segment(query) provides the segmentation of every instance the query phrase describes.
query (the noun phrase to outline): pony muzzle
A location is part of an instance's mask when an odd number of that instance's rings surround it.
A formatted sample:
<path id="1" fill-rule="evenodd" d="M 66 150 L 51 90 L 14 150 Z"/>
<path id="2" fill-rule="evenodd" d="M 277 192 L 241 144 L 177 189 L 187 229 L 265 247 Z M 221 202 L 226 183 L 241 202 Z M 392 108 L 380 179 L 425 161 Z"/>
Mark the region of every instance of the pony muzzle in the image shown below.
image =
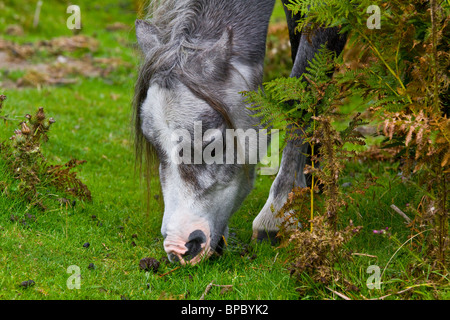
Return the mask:
<path id="1" fill-rule="evenodd" d="M 197 229 L 189 234 L 188 239 L 176 238 L 168 236 L 167 237 L 164 242 L 164 248 L 168 256 L 170 262 L 174 263 L 179 262 L 184 265 L 185 264 L 195 264 L 202 260 L 204 256 L 205 257 L 210 257 L 210 248 L 208 239 L 205 233 L 201 230 Z"/>

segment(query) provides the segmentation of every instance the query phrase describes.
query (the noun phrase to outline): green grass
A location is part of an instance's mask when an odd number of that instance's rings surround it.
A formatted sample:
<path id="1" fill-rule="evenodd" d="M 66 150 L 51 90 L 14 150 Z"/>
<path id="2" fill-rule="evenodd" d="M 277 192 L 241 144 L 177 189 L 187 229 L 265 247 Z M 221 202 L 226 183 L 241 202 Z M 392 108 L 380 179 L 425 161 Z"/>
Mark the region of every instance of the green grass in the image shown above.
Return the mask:
<path id="1" fill-rule="evenodd" d="M 250 243 L 252 221 L 265 203 L 273 177 L 258 177 L 253 191 L 230 221 L 230 238 L 224 256 L 215 257 L 196 266 L 186 266 L 162 276 L 177 266 L 162 263 L 157 274 L 140 270 L 138 261 L 145 257 L 161 258 L 165 256 L 160 231 L 162 208 L 157 200 L 151 199 L 147 213 L 143 184 L 135 173 L 130 123 L 133 86 L 138 57 L 133 48 L 135 41 L 133 26 L 136 15 L 129 1 L 95 3 L 86 0 L 78 2 L 82 10 L 83 34 L 95 36 L 100 43 L 99 50 L 92 54 L 96 57 L 118 57 L 135 67 L 121 67 L 106 78 L 83 78 L 76 84 L 68 86 L 47 86 L 40 89 L 31 88 L 0 90 L 8 99 L 4 104 L 5 113 L 15 120 L 0 126 L 0 139 L 5 140 L 11 136 L 16 125 L 26 113 L 33 113 L 42 105 L 47 115 L 57 119 L 49 134 L 50 141 L 41 147 L 50 163 L 62 164 L 74 157 L 88 162 L 77 169 L 78 176 L 92 191 L 93 202 L 77 202 L 75 207 L 67 209 L 57 204 L 45 213 L 31 206 L 14 194 L 15 181 L 1 163 L 0 180 L 9 186 L 8 192 L 0 189 L 0 290 L 0 299 L 172 299 L 198 299 L 211 281 L 224 285 L 233 285 L 233 290 L 222 294 L 220 288 L 213 287 L 206 299 L 337 299 L 325 286 L 310 282 L 307 276 L 300 282 L 290 277 L 287 264 L 288 252 L 265 244 L 251 244 L 251 254 L 240 256 L 244 246 Z M 345 190 L 356 200 L 347 207 L 342 217 L 343 224 L 351 220 L 364 227 L 362 233 L 350 243 L 350 250 L 379 257 L 354 256 L 353 261 L 343 262 L 339 267 L 360 291 L 351 296 L 374 298 L 398 291 L 416 283 L 407 268 L 414 259 L 405 248 L 394 254 L 410 233 L 401 218 L 388 207 L 393 203 L 404 210 L 406 203 L 415 206 L 420 199 L 420 192 L 404 184 L 397 176 L 397 169 L 387 164 L 354 163 L 347 166 L 342 182 L 351 182 L 353 186 Z M 22 43 L 73 34 L 65 26 L 67 1 L 43 2 L 40 26 L 35 31 L 31 24 L 35 2 L 18 5 L 15 1 L 0 1 L 0 33 L 8 24 L 21 24 L 25 30 L 24 37 L 4 37 Z M 392 258 L 385 272 L 381 290 L 369 290 L 366 285 L 368 265 L 377 264 L 382 270 Z M 435 290 L 424 285 L 410 291 L 410 299 L 449 298 L 448 288 Z M 79 266 L 81 273 L 81 290 L 67 288 L 67 281 L 71 275 L 66 270 L 71 265 Z M 356 194 L 358 183 L 368 175 L 376 175 L 378 184 L 367 189 L 364 194 Z M 126 23 L 131 29 L 112 32 L 106 31 L 104 26 L 117 21 Z M 389 227 L 396 237 L 389 238 L 373 234 L 372 230 Z M 274 19 L 284 16 L 283 9 L 277 1 Z M 26 289 L 20 286 L 21 281 L 34 280 L 36 285 Z M 49 199 L 56 198 L 54 190 L 41 190 Z M 336 284 L 330 288 L 339 292 L 345 290 Z M 11 215 L 17 216 L 19 220 L 11 221 Z M 88 269 L 90 263 L 95 264 L 95 269 Z M 303 293 L 299 295 L 295 290 L 300 287 Z M 85 242 L 91 243 L 88 248 L 82 247 Z M 44 61 L 52 56 L 41 56 Z"/>
<path id="2" fill-rule="evenodd" d="M 286 20 L 286 18 L 283 6 L 281 2 L 282 1 L 276 1 L 275 4 L 274 10 L 271 19 L 270 23 L 276 23 L 285 22 Z"/>

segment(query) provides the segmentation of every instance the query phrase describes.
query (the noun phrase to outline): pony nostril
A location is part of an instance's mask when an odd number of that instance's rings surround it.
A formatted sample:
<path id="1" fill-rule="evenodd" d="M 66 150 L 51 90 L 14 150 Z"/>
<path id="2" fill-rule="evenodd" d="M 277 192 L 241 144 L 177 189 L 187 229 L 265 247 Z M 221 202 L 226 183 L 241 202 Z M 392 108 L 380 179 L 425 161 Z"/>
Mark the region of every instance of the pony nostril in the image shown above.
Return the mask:
<path id="1" fill-rule="evenodd" d="M 188 250 L 187 250 L 185 254 L 183 254 L 183 258 L 186 258 L 186 260 L 189 260 L 193 258 L 197 255 L 202 251 L 202 244 L 206 242 L 206 237 L 203 231 L 199 230 L 195 230 L 197 231 L 192 232 L 189 237 L 188 240 L 189 240 L 185 245 Z"/>
<path id="2" fill-rule="evenodd" d="M 204 232 L 200 230 L 195 230 L 189 235 L 188 242 L 195 240 L 200 242 L 201 243 L 205 243 L 206 241 L 206 236 Z"/>
<path id="3" fill-rule="evenodd" d="M 193 258 L 199 253 L 201 252 L 201 243 L 197 240 L 192 240 L 185 244 L 185 245 L 188 249 L 188 251 L 182 256 L 187 260 L 189 260 Z"/>

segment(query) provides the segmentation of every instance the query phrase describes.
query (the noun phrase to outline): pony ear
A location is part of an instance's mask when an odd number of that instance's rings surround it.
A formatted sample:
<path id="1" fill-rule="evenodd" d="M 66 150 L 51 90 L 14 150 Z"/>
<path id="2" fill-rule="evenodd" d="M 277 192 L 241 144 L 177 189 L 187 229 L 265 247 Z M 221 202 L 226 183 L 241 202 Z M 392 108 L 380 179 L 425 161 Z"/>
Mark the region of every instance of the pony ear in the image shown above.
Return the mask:
<path id="1" fill-rule="evenodd" d="M 214 77 L 218 77 L 222 78 L 222 75 L 228 71 L 228 66 L 230 59 L 232 55 L 233 43 L 233 31 L 231 27 L 227 27 L 221 37 L 211 48 L 207 49 L 197 56 L 194 62 L 199 67 L 201 67 L 201 73 L 205 76 L 209 78 Z"/>
<path id="2" fill-rule="evenodd" d="M 204 52 L 204 55 L 211 56 L 218 59 L 227 60 L 231 57 L 232 50 L 233 32 L 232 28 L 231 27 L 227 27 L 219 40 L 209 49 Z"/>
<path id="3" fill-rule="evenodd" d="M 145 54 L 153 48 L 159 46 L 160 44 L 159 36 L 159 32 L 157 28 L 152 24 L 146 21 L 137 19 L 135 23 L 136 31 L 136 35 L 138 43 L 143 53 Z"/>

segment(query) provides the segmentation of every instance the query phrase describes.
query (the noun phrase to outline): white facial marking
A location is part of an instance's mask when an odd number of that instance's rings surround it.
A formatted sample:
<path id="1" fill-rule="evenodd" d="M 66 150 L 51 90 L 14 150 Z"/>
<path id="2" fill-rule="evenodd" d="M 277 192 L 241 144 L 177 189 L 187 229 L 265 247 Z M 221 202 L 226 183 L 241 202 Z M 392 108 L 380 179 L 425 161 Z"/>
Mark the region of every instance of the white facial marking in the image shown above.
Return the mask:
<path id="1" fill-rule="evenodd" d="M 218 238 L 226 231 L 228 219 L 238 207 L 250 190 L 253 181 L 249 181 L 247 174 L 242 169 L 229 177 L 225 184 L 223 175 L 230 174 L 227 170 L 222 170 L 226 164 L 205 164 L 218 166 L 216 171 L 198 169 L 194 171 L 201 187 L 199 191 L 192 184 L 184 180 L 180 170 L 180 164 L 170 159 L 177 141 L 177 129 L 194 129 L 194 125 L 200 115 L 211 113 L 213 109 L 204 101 L 199 99 L 184 85 L 179 83 L 170 90 L 153 83 L 148 89 L 147 96 L 141 108 L 142 130 L 148 140 L 167 157 L 160 169 L 160 173 L 165 207 L 161 231 L 165 238 L 164 244 L 166 252 L 177 255 L 183 263 L 182 256 L 188 249 L 186 245 L 192 232 L 199 230 L 206 234 L 206 243 L 201 244 L 202 252 L 191 261 L 196 262 L 204 256 L 211 255 L 210 242 L 213 237 Z M 232 87 L 224 89 L 222 99 L 229 109 L 229 114 L 233 115 L 235 127 L 245 130 L 253 128 L 257 120 L 248 116 L 249 112 L 245 107 L 242 96 L 239 92 L 245 90 L 250 90 L 251 74 L 250 68 L 240 65 L 233 65 L 240 72 L 233 72 Z M 213 130 L 206 133 L 206 140 L 218 135 L 224 128 L 207 128 Z"/>

